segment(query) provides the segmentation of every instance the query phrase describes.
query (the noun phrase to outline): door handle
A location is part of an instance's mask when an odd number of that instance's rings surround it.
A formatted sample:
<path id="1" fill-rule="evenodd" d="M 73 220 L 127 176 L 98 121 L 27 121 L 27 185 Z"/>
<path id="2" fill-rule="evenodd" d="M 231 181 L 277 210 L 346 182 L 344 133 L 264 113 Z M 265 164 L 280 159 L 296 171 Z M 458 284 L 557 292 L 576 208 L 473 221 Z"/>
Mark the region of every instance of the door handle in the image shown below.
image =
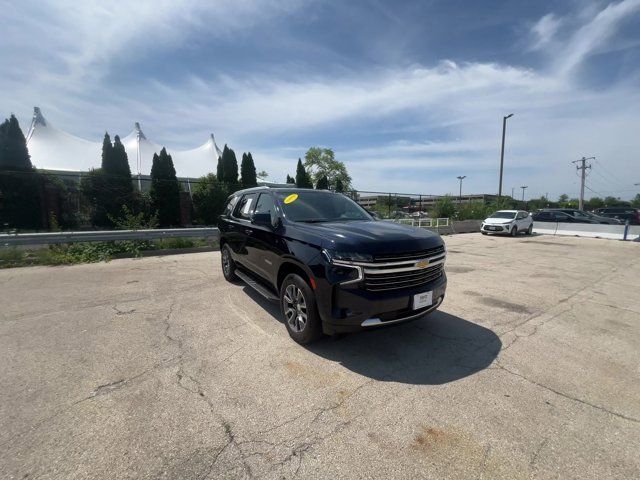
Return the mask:
<path id="1" fill-rule="evenodd" d="M 253 230 L 248 228 L 247 229 L 246 227 L 245 232 L 247 235 L 251 235 L 253 232 Z"/>

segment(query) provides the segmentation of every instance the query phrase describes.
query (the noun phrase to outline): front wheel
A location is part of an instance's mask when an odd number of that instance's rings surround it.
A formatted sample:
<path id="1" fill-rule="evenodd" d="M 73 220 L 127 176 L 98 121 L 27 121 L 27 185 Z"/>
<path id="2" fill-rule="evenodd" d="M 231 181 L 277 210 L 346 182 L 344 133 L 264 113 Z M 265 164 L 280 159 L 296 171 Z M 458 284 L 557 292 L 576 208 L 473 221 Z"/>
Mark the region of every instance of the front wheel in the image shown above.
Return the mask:
<path id="1" fill-rule="evenodd" d="M 227 281 L 231 282 L 235 281 L 239 277 L 235 274 L 236 268 L 236 264 L 232 257 L 230 248 L 226 243 L 221 250 L 221 263 L 222 267 L 223 275 Z"/>
<path id="2" fill-rule="evenodd" d="M 300 344 L 308 344 L 319 338 L 322 334 L 321 323 L 317 309 L 315 296 L 309 285 L 299 275 L 291 274 L 284 279 L 280 289 L 280 303 L 287 330 L 292 339 Z"/>
<path id="3" fill-rule="evenodd" d="M 510 233 L 513 237 L 517 236 L 518 232 L 518 230 L 516 226 L 514 226 L 511 231 Z"/>

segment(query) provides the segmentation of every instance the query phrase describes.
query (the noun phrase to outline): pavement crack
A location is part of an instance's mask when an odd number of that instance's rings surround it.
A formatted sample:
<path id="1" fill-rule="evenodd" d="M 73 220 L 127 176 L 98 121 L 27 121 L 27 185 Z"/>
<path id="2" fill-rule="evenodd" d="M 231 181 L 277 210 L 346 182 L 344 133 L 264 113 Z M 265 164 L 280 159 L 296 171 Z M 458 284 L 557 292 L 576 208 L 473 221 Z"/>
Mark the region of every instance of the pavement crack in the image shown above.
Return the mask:
<path id="1" fill-rule="evenodd" d="M 564 398 L 590 407 L 604 412 L 616 417 L 636 423 L 640 423 L 640 419 L 635 418 L 624 414 L 619 413 L 607 408 L 568 394 L 560 391 L 554 388 L 531 379 L 521 374 L 507 368 L 496 360 L 495 362 L 494 362 L 499 369 L 509 374 L 517 377 Z"/>
<path id="2" fill-rule="evenodd" d="M 547 436 L 540 444 L 536 449 L 530 461 L 529 466 L 532 470 L 534 468 L 537 461 L 541 452 L 550 440 Z"/>

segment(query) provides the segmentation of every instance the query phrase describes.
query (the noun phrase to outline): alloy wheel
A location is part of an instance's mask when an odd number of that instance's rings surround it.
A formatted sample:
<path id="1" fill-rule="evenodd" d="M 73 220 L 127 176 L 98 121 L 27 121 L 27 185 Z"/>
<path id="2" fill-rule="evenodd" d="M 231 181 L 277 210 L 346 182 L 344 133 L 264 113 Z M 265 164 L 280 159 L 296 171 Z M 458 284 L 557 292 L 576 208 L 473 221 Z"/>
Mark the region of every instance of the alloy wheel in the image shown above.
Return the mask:
<path id="1" fill-rule="evenodd" d="M 296 332 L 302 332 L 306 327 L 308 318 L 307 315 L 307 305 L 302 291 L 295 284 L 291 284 L 286 287 L 284 297 L 284 311 L 287 323 L 292 330 Z"/>

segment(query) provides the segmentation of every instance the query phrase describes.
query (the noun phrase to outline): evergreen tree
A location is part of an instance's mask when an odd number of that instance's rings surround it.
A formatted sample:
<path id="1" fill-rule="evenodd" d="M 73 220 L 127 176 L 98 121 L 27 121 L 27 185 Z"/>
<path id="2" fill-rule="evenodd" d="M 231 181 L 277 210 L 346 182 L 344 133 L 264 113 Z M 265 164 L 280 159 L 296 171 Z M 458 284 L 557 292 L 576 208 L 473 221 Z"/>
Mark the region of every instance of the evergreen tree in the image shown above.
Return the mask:
<path id="1" fill-rule="evenodd" d="M 103 139 L 102 152 L 101 167 L 103 171 L 111 171 L 112 160 L 113 156 L 113 146 L 108 132 L 106 131 Z"/>
<path id="2" fill-rule="evenodd" d="M 43 180 L 32 166 L 26 143 L 26 140 L 16 117 L 12 114 L 11 117 L 0 125 L 0 190 L 2 197 L 0 204 L 0 228 L 10 227 L 15 228 L 39 228 L 43 226 L 43 220 L 46 216 L 42 209 L 42 202 Z"/>
<path id="3" fill-rule="evenodd" d="M 248 153 L 243 153 L 241 165 L 241 178 L 240 182 L 243 188 L 248 188 L 257 186 L 257 179 L 255 166 L 250 152 Z"/>
<path id="4" fill-rule="evenodd" d="M 126 151 L 118 136 L 116 134 L 113 145 L 107 131 L 103 139 L 102 154 L 102 165 L 101 169 L 91 171 L 82 184 L 82 192 L 92 205 L 92 222 L 94 226 L 105 227 L 113 227 L 115 219 L 121 216 L 124 205 L 131 210 L 135 199 L 130 168 Z"/>
<path id="5" fill-rule="evenodd" d="M 287 174 L 286 184 L 295 184 L 295 178 L 294 178 Z"/>
<path id="6" fill-rule="evenodd" d="M 33 166 L 31 162 L 26 143 L 26 140 L 16 117 L 12 114 L 9 119 L 4 122 L 0 128 L 0 169 L 4 170 L 21 171 L 33 171 Z"/>
<path id="7" fill-rule="evenodd" d="M 223 157 L 219 156 L 217 162 L 216 177 L 218 181 L 222 182 L 224 177 L 223 168 L 222 158 Z"/>
<path id="8" fill-rule="evenodd" d="M 339 178 L 336 180 L 335 191 L 339 193 L 343 193 L 344 191 L 344 186 L 341 179 Z"/>
<path id="9" fill-rule="evenodd" d="M 172 158 L 163 147 L 159 155 L 154 153 L 151 171 L 151 181 L 150 194 L 152 205 L 157 213 L 160 226 L 174 226 L 179 224 L 180 194 L 180 186 L 176 174 Z"/>
<path id="10" fill-rule="evenodd" d="M 113 157 L 112 160 L 112 173 L 119 175 L 124 176 L 131 180 L 131 172 L 127 154 L 125 150 L 124 146 L 121 142 L 120 138 L 117 134 L 114 138 L 114 142 L 112 152 Z"/>
<path id="11" fill-rule="evenodd" d="M 329 184 L 328 179 L 326 176 L 322 176 L 318 181 L 316 185 L 316 189 L 319 190 L 328 190 L 329 188 Z"/>
<path id="12" fill-rule="evenodd" d="M 297 188 L 313 188 L 313 186 L 310 177 L 307 173 L 300 158 L 297 165 L 295 183 Z"/>
<path id="13" fill-rule="evenodd" d="M 222 161 L 222 174 L 221 181 L 226 184 L 230 186 L 232 189 L 237 187 L 238 179 L 238 165 L 236 157 L 235 152 L 226 145 L 223 150 Z"/>

